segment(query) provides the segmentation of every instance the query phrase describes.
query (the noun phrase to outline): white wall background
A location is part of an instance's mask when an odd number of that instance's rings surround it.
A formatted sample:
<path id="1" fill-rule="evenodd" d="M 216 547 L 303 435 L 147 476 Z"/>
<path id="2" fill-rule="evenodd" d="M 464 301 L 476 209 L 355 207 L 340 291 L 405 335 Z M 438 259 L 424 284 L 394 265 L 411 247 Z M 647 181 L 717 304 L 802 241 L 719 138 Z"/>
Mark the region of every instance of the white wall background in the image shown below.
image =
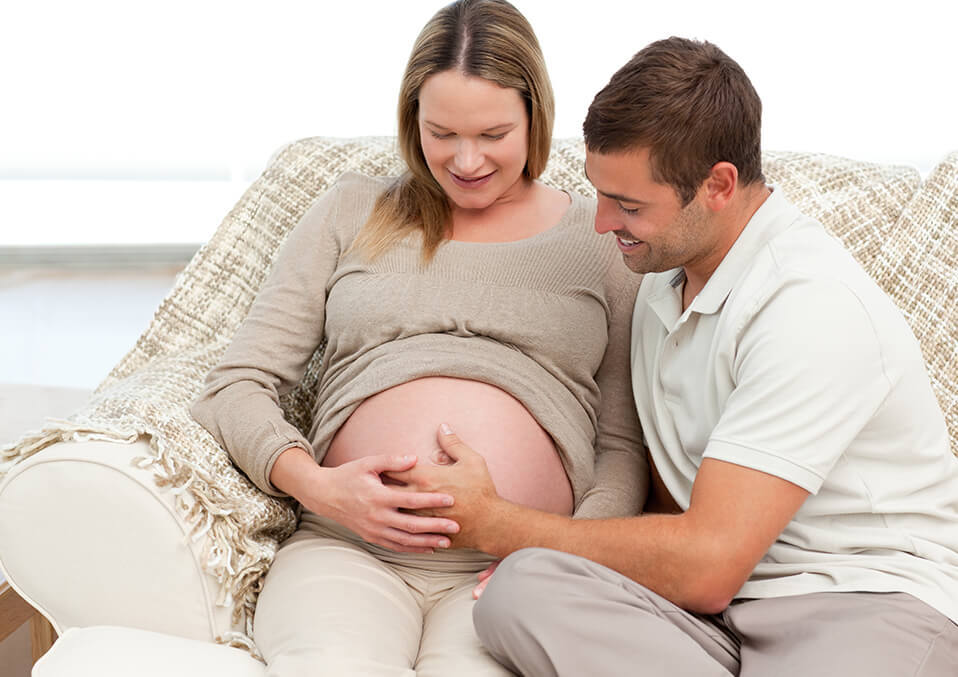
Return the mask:
<path id="1" fill-rule="evenodd" d="M 0 0 L 0 245 L 119 242 L 202 242 L 280 144 L 304 136 L 394 135 L 394 112 L 399 80 L 415 34 L 444 0 L 297 1 L 145 0 L 62 2 L 48 0 Z M 954 0 L 897 2 L 854 0 L 807 0 L 801 3 L 603 0 L 514 0 L 540 36 L 557 95 L 556 136 L 576 136 L 591 97 L 630 56 L 649 41 L 673 34 L 709 39 L 740 61 L 764 100 L 764 146 L 769 149 L 819 151 L 879 162 L 912 164 L 927 173 L 948 151 L 958 149 L 958 59 L 954 46 L 958 7 Z"/>

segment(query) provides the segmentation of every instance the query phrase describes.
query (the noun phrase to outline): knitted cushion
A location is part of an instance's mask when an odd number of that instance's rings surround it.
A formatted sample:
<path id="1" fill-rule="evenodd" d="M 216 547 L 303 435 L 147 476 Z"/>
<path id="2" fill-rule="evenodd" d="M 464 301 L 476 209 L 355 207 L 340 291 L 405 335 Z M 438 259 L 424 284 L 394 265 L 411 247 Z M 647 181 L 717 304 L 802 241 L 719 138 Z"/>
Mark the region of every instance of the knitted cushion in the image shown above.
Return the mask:
<path id="1" fill-rule="evenodd" d="M 888 241 L 882 249 L 872 272 L 873 276 L 903 311 L 920 343 L 934 389 L 941 405 L 949 429 L 952 451 L 958 456 L 958 151 L 951 154 L 934 169 L 918 192 L 905 208 Z"/>

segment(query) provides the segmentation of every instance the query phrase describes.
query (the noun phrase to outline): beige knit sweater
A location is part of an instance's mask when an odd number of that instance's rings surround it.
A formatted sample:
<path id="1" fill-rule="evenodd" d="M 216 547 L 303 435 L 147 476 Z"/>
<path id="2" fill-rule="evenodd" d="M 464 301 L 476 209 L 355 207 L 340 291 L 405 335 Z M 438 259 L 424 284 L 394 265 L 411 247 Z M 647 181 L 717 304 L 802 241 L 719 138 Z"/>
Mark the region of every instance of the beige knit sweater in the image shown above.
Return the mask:
<path id="1" fill-rule="evenodd" d="M 249 314 L 190 412 L 215 436 L 254 483 L 269 494 L 282 495 L 267 479 L 278 454 L 295 444 L 308 448 L 321 461 L 334 434 L 362 401 L 380 391 L 417 378 L 442 375 L 482 381 L 501 388 L 521 402 L 553 438 L 571 482 L 580 518 L 635 514 L 645 497 L 648 472 L 630 386 L 628 355 L 631 314 L 639 278 L 626 269 L 612 239 L 599 237 L 593 230 L 594 202 L 575 193 L 563 219 L 554 227 L 528 239 L 506 243 L 444 242 L 430 265 L 421 264 L 419 234 L 408 237 L 372 263 L 349 247 L 388 181 L 351 174 L 344 177 L 313 205 L 288 239 Z M 283 418 L 278 399 L 298 383 L 312 354 L 325 338 L 327 343 L 309 439 Z"/>

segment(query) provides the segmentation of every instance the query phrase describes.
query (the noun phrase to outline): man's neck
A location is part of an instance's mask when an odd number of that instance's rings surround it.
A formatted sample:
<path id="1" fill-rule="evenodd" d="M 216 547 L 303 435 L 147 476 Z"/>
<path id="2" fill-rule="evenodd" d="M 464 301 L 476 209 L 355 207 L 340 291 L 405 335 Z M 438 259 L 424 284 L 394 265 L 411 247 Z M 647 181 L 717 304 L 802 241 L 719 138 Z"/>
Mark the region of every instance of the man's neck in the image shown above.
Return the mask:
<path id="1" fill-rule="evenodd" d="M 713 249 L 702 259 L 684 267 L 685 275 L 682 300 L 683 313 L 706 285 L 713 273 L 717 269 L 754 215 L 771 194 L 771 188 L 763 184 L 758 184 L 741 189 L 735 204 L 730 204 L 724 214 L 718 214 L 714 217 L 723 221 L 718 231 L 720 235 Z"/>

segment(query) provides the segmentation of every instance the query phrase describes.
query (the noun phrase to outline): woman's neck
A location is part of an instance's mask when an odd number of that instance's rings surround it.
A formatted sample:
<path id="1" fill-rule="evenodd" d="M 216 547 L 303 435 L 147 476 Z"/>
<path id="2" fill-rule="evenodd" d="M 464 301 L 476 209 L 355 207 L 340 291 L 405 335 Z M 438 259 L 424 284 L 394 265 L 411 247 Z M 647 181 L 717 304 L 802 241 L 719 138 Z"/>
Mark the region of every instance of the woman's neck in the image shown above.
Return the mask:
<path id="1" fill-rule="evenodd" d="M 570 198 L 566 193 L 529 179 L 524 179 L 525 186 L 480 210 L 459 209 L 454 207 L 451 239 L 470 242 L 507 242 L 525 239 L 549 229 L 559 223 L 570 205 Z"/>

